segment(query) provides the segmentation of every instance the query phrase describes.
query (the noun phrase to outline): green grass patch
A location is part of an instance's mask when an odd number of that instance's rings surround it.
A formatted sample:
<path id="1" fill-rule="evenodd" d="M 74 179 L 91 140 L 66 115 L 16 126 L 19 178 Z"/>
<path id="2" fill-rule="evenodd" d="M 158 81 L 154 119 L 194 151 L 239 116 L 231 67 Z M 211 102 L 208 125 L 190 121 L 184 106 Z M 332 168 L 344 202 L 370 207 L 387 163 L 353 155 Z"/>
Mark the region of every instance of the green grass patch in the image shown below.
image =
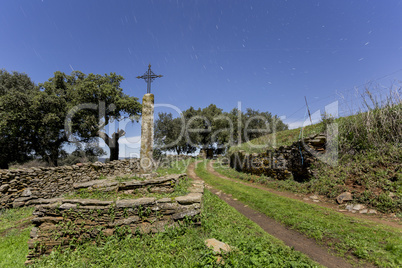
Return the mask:
<path id="1" fill-rule="evenodd" d="M 161 162 L 160 166 L 157 170 L 156 172 L 161 176 L 169 174 L 179 174 L 186 173 L 187 168 L 190 163 L 194 162 L 194 159 L 190 158 L 187 158 L 189 159 L 185 159 L 176 161 L 165 162 Z"/>
<path id="2" fill-rule="evenodd" d="M 43 257 L 29 267 L 218 267 L 223 266 L 216 263 L 218 256 L 204 246 L 204 239 L 215 238 L 232 246 L 235 250 L 222 256 L 227 267 L 320 267 L 317 264 L 302 254 L 286 246 L 280 241 L 267 234 L 257 225 L 240 214 L 234 209 L 206 190 L 204 195 L 203 206 L 203 212 L 201 216 L 201 226 L 195 226 L 187 223 L 177 228 L 169 228 L 165 232 L 152 235 L 127 234 L 108 237 L 98 244 L 88 243 L 81 245 L 76 245 L 72 248 L 64 251 L 56 250 L 49 256 Z M 0 267 L 24 267 L 25 258 L 28 252 L 27 242 L 29 238 L 29 227 L 21 232 L 17 229 L 9 232 L 7 237 L 0 237 Z M 32 207 L 10 210 L 4 210 L 0 216 L 1 222 L 11 226 L 32 214 Z"/>
<path id="3" fill-rule="evenodd" d="M 230 148 L 228 154 L 242 150 L 248 153 L 261 153 L 271 149 L 280 147 L 281 146 L 286 146 L 290 145 L 294 142 L 298 141 L 301 132 L 301 128 L 296 128 L 298 129 L 285 130 L 259 137 L 248 142 L 244 143 L 239 146 L 235 146 Z M 312 135 L 321 133 L 324 129 L 324 124 L 322 123 L 304 127 L 302 131 L 302 137 L 307 137 Z"/>
<path id="4" fill-rule="evenodd" d="M 28 217 L 32 216 L 32 211 L 33 213 L 34 208 L 30 207 L 22 207 L 24 208 L 10 209 L 1 209 L 0 212 L 0 233 L 10 228 L 15 227 L 24 223 L 25 222 L 29 221 Z"/>
<path id="5" fill-rule="evenodd" d="M 346 216 L 326 208 L 315 205 L 308 204 L 295 200 L 288 199 L 262 190 L 221 179 L 208 173 L 203 164 L 198 164 L 196 171 L 197 175 L 204 179 L 206 182 L 214 187 L 232 195 L 242 202 L 276 220 L 314 239 L 319 243 L 323 244 L 332 248 L 342 256 L 346 257 L 351 254 L 358 258 L 383 267 L 400 267 L 402 264 L 402 236 L 400 230 L 369 221 L 365 221 Z"/>
<path id="6" fill-rule="evenodd" d="M 4 209 L 0 210 L 0 267 L 24 267 L 24 263 L 26 259 L 26 255 L 28 254 L 28 247 L 27 243 L 32 225 L 26 223 L 29 223 L 29 218 L 32 214 L 34 208 L 17 208 L 15 209 Z"/>
<path id="7" fill-rule="evenodd" d="M 402 147 L 390 147 L 387 153 L 378 154 L 378 152 L 373 150 L 353 156 L 346 155 L 339 159 L 339 164 L 335 167 L 319 162 L 312 168 L 315 172 L 315 176 L 310 181 L 300 182 L 296 182 L 292 178 L 285 180 L 277 180 L 263 175 L 262 176 L 240 172 L 218 162 L 214 164 L 215 170 L 225 176 L 251 182 L 259 183 L 271 188 L 279 190 L 305 194 L 312 193 L 322 195 L 333 200 L 340 194 L 346 191 L 351 192 L 354 198 L 353 203 L 363 204 L 384 213 L 396 213 L 398 218 L 402 217 L 402 174 L 399 170 L 400 163 L 402 162 Z"/>
<path id="8" fill-rule="evenodd" d="M 224 165 L 219 162 L 215 162 L 213 165 L 215 170 L 219 173 L 223 175 L 228 177 L 237 179 L 248 182 L 254 183 L 258 183 L 274 189 L 279 190 L 300 193 L 305 193 L 303 194 L 311 193 L 311 189 L 307 186 L 311 182 L 306 182 L 300 183 L 295 181 L 291 178 L 286 180 L 279 180 L 273 179 L 264 175 L 258 176 L 260 175 L 251 174 L 247 173 L 239 172 L 234 169 L 230 168 L 228 165 Z"/>
<path id="9" fill-rule="evenodd" d="M 40 259 L 33 267 L 161 267 L 221 267 L 215 263 L 218 256 L 204 246 L 204 239 L 215 238 L 232 246 L 235 250 L 222 256 L 227 267 L 318 267 L 318 265 L 299 252 L 294 251 L 266 233 L 257 225 L 240 214 L 224 202 L 206 190 L 204 198 L 204 209 L 201 219 L 202 227 L 196 227 L 191 225 L 170 229 L 166 232 L 153 235 L 130 235 L 122 237 L 115 236 L 108 238 L 101 244 L 97 246 L 89 244 L 80 245 L 74 250 L 69 250 L 64 252 L 56 251 L 49 256 Z"/>
<path id="10" fill-rule="evenodd" d="M 394 92 L 387 96 L 387 102 L 382 105 L 374 98 L 372 93 L 367 90 L 362 95 L 364 106 L 360 112 L 350 116 L 335 119 L 328 116 L 324 116 L 321 123 L 304 127 L 302 133 L 302 137 L 307 137 L 313 134 L 325 132 L 328 125 L 335 124 L 338 130 L 338 166 L 327 165 L 321 162 L 316 163 L 311 169 L 314 176 L 309 182 L 298 184 L 289 180 L 276 182 L 269 178 L 256 176 L 252 177 L 246 175 L 232 174 L 234 172 L 219 170 L 226 175 L 231 175 L 235 177 L 241 177 L 251 181 L 259 181 L 271 187 L 276 187 L 280 189 L 295 192 L 320 194 L 333 199 L 342 192 L 348 191 L 352 193 L 356 203 L 361 203 L 385 213 L 395 213 L 398 217 L 402 217 L 402 173 L 400 167 L 402 160 L 401 131 L 402 133 L 402 104 L 398 93 Z M 301 128 L 274 133 L 260 137 L 240 146 L 230 148 L 228 155 L 239 150 L 243 150 L 248 153 L 260 153 L 275 147 L 290 145 L 299 139 Z"/>
<path id="11" fill-rule="evenodd" d="M 0 267 L 25 267 L 24 262 L 26 261 L 26 257 L 28 253 L 28 244 L 27 244 L 29 237 L 31 227 L 22 230 L 14 229 L 12 231 L 8 232 L 6 236 L 0 236 Z"/>

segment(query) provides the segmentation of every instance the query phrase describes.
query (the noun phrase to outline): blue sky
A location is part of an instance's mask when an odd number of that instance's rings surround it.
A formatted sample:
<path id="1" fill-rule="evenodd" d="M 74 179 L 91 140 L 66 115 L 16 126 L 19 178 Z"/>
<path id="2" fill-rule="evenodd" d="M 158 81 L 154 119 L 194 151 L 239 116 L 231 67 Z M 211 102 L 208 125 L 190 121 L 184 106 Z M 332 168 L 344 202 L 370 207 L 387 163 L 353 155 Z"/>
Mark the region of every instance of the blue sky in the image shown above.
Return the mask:
<path id="1" fill-rule="evenodd" d="M 125 93 L 140 98 L 146 93 L 146 83 L 134 77 L 144 74 L 150 62 L 154 73 L 164 75 L 152 84 L 152 91 L 155 95 L 155 103 L 167 103 L 184 110 L 190 107 L 204 107 L 213 103 L 227 112 L 241 103 L 243 109 L 249 107 L 286 117 L 285 121 L 293 127 L 299 125 L 305 116 L 304 95 L 309 101 L 312 112 L 320 109 L 344 95 L 349 103 L 353 103 L 353 90 L 371 81 L 386 89 L 392 81 L 401 80 L 402 72 L 402 1 L 362 1 L 309 1 L 248 1 L 244 0 L 210 1 L 120 1 L 7 1 L 1 0 L 0 5 L 0 67 L 10 71 L 26 72 L 36 83 L 47 81 L 56 70 L 69 73 L 73 70 L 102 74 L 114 72 L 125 77 L 122 87 Z M 139 124 L 126 124 L 127 137 L 134 137 L 140 134 Z M 123 149 L 120 156 L 128 156 L 129 152 L 136 151 Z M 122 147 L 132 142 L 122 139 Z"/>

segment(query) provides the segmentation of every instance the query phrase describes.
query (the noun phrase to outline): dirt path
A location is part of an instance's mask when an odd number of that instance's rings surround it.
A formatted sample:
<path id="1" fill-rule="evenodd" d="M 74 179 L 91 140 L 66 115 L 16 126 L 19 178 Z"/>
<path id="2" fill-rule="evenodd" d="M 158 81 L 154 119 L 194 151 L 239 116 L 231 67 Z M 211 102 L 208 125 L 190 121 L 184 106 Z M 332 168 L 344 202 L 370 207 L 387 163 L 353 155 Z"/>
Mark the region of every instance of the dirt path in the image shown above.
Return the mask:
<path id="1" fill-rule="evenodd" d="M 320 202 L 314 202 L 313 199 L 308 198 L 309 195 L 290 193 L 292 192 L 284 192 L 275 190 L 256 183 L 250 183 L 230 178 L 223 175 L 214 170 L 212 160 L 207 166 L 207 171 L 212 174 L 223 179 L 233 181 L 233 182 L 270 192 L 271 193 L 288 198 L 304 202 L 304 203 L 313 204 L 323 207 L 329 208 L 335 211 L 343 214 L 361 219 L 372 221 L 400 229 L 402 233 L 402 226 L 400 222 L 392 221 L 382 218 L 382 215 L 377 216 L 375 215 L 368 215 L 364 214 L 354 213 L 344 210 L 340 210 L 339 206 L 336 204 L 325 202 L 324 198 L 320 197 Z"/>
<path id="2" fill-rule="evenodd" d="M 215 189 L 208 185 L 207 184 L 208 189 L 228 204 L 233 207 L 242 214 L 257 224 L 265 231 L 275 237 L 283 241 L 287 246 L 292 247 L 296 250 L 303 253 L 315 261 L 327 267 L 354 267 L 349 263 L 339 257 L 334 256 L 328 253 L 328 248 L 319 245 L 313 240 L 293 230 L 287 228 L 283 225 L 268 217 L 264 214 L 252 209 L 240 202 L 234 199 L 229 195 Z M 195 174 L 195 162 L 188 166 L 187 175 L 194 179 L 200 180 L 202 179 Z M 373 266 L 364 266 L 367 267 L 375 267 Z"/>

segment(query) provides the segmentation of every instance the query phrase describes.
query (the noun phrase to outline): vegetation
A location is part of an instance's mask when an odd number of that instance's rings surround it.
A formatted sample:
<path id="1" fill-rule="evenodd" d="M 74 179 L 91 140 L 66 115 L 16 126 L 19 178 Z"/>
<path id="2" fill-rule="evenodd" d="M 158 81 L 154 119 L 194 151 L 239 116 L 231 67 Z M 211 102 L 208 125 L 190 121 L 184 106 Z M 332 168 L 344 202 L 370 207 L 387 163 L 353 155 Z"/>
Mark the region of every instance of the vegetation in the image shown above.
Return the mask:
<path id="1" fill-rule="evenodd" d="M 229 194 L 240 201 L 276 220 L 314 239 L 319 243 L 331 248 L 341 255 L 346 257 L 350 254 L 362 260 L 367 261 L 382 267 L 400 267 L 402 264 L 402 237 L 399 230 L 372 222 L 349 217 L 342 214 L 320 206 L 307 204 L 303 202 L 282 197 L 263 190 L 221 179 L 207 172 L 204 165 L 198 165 L 196 171 L 197 175 L 204 179 L 208 184 Z"/>
<path id="2" fill-rule="evenodd" d="M 0 168 L 4 169 L 8 168 L 9 163 L 17 161 L 22 162 L 29 160 L 34 149 L 34 144 L 26 141 L 32 140 L 31 128 L 29 124 L 31 120 L 30 117 L 31 113 L 30 109 L 35 95 L 38 94 L 38 89 L 27 75 L 25 74 L 15 72 L 11 74 L 4 70 L 0 70 L 0 155 Z"/>
<path id="3" fill-rule="evenodd" d="M 168 174 L 179 174 L 186 173 L 188 165 L 194 161 L 194 159 L 190 158 L 189 159 L 185 159 L 177 161 L 170 161 L 166 163 L 164 163 L 158 168 L 157 173 L 161 176 Z"/>
<path id="4" fill-rule="evenodd" d="M 7 209 L 9 210 L 1 209 L 0 213 L 0 267 L 23 267 L 28 253 L 28 247 L 27 242 L 29 238 L 29 234 L 32 227 L 30 220 L 33 210 L 33 208 L 20 208 L 16 209 Z"/>
<path id="5" fill-rule="evenodd" d="M 248 142 L 243 143 L 238 146 L 231 147 L 227 154 L 230 154 L 241 150 L 247 153 L 260 153 L 265 151 L 271 149 L 277 148 L 281 146 L 286 146 L 290 145 L 301 137 L 307 137 L 315 134 L 319 134 L 323 128 L 323 123 L 318 123 L 318 124 L 306 126 L 307 127 L 280 131 L 259 137 Z"/>
<path id="6" fill-rule="evenodd" d="M 188 226 L 184 225 L 178 228 L 169 229 L 164 233 L 160 233 L 153 235 L 125 235 L 120 237 L 116 235 L 106 239 L 98 245 L 86 244 L 77 246 L 75 250 L 68 250 L 64 252 L 56 251 L 47 257 L 42 258 L 32 267 L 78 267 L 82 266 L 91 267 L 125 267 L 134 265 L 141 267 L 216 267 L 218 256 L 204 245 L 204 239 L 215 238 L 225 242 L 235 248 L 233 252 L 223 255 L 223 261 L 227 266 L 246 267 L 265 267 L 272 265 L 279 267 L 290 267 L 294 266 L 307 267 L 319 266 L 300 253 L 292 250 L 264 232 L 254 223 L 245 218 L 218 198 L 207 191 L 204 200 L 204 211 L 201 218 L 202 222 L 201 227 Z"/>
<path id="7" fill-rule="evenodd" d="M 287 129 L 287 127 L 277 116 L 273 116 L 268 112 L 261 112 L 257 110 L 247 109 L 246 112 L 241 112 L 234 108 L 231 112 L 226 112 L 212 104 L 204 108 L 195 109 L 191 107 L 182 113 L 181 117 L 173 118 L 172 113 L 159 113 L 159 116 L 155 123 L 155 143 L 162 151 L 172 151 L 178 153 L 192 153 L 198 149 L 214 149 L 219 155 L 231 147 L 243 141 L 247 141 L 273 132 Z"/>
<path id="8" fill-rule="evenodd" d="M 287 247 L 281 242 L 266 233 L 257 225 L 244 217 L 224 202 L 206 190 L 204 197 L 204 209 L 201 219 L 202 223 L 201 227 L 185 224 L 178 228 L 167 229 L 165 233 L 158 233 L 154 235 L 126 234 L 121 229 L 121 235 L 117 234 L 111 237 L 105 238 L 95 244 L 91 243 L 76 245 L 64 252 L 57 250 L 47 257 L 43 257 L 30 267 L 130 267 L 134 265 L 140 267 L 214 267 L 225 266 L 217 264 L 218 255 L 204 245 L 204 239 L 215 238 L 228 244 L 234 249 L 231 253 L 222 254 L 222 259 L 226 266 L 235 267 L 316 267 L 320 266 L 310 260 L 302 254 Z M 5 237 L 1 236 L 0 261 L 0 267 L 24 267 L 25 257 L 28 252 L 27 243 L 29 236 L 29 227 L 20 233 L 14 232 Z M 14 209 L 7 212 L 7 222 L 14 224 L 22 217 L 27 217 L 24 209 Z M 1 214 L 0 219 L 2 224 L 5 216 Z"/>
<path id="9" fill-rule="evenodd" d="M 107 153 L 106 152 L 95 144 L 90 143 L 86 143 L 85 148 L 80 144 L 76 144 L 77 148 L 71 154 L 63 153 L 60 157 L 58 164 L 61 166 L 66 165 L 73 165 L 79 163 L 83 163 L 94 162 L 98 161 L 98 157 L 103 155 Z"/>
<path id="10" fill-rule="evenodd" d="M 395 213 L 402 217 L 402 177 L 400 167 L 402 160 L 402 142 L 400 133 L 402 133 L 402 103 L 399 95 L 400 87 L 393 90 L 382 102 L 378 101 L 368 89 L 362 96 L 362 102 L 364 106 L 356 115 L 334 119 L 327 115 L 323 115 L 323 122 L 300 129 L 287 130 L 267 135 L 253 140 L 249 143 L 245 143 L 238 147 L 231 147 L 230 153 L 242 150 L 251 153 L 257 153 L 280 146 L 289 145 L 302 137 L 325 132 L 330 124 L 338 126 L 338 164 L 334 166 L 319 162 L 311 168 L 315 177 L 309 181 L 298 183 L 288 181 L 276 182 L 269 178 L 237 174 L 234 170 L 219 170 L 225 174 L 261 182 L 270 186 L 297 192 L 321 194 L 333 199 L 342 192 L 347 191 L 351 192 L 354 198 L 354 202 L 362 203 L 377 209 L 382 212 Z"/>
<path id="11" fill-rule="evenodd" d="M 120 85 L 123 77 L 114 73 L 102 75 L 86 74 L 75 70 L 70 76 L 60 72 L 55 72 L 53 77 L 38 86 L 33 83 L 27 75 L 16 72 L 10 73 L 4 70 L 0 70 L 0 168 L 8 168 L 9 164 L 13 162 L 21 163 L 31 159 L 38 158 L 56 167 L 59 159 L 65 153 L 62 149 L 64 144 L 75 141 L 91 142 L 95 137 L 101 137 L 109 147 L 111 151 L 111 160 L 116 160 L 118 156 L 118 138 L 124 135 L 124 131 L 120 130 L 112 134 L 106 134 L 103 130 L 104 126 L 112 122 L 128 118 L 133 121 L 138 119 L 141 109 L 138 99 L 124 94 Z M 103 124 L 98 123 L 103 119 Z"/>
<path id="12" fill-rule="evenodd" d="M 402 191 L 402 175 L 397 171 L 402 159 L 390 156 L 397 155 L 398 151 L 393 154 L 390 153 L 379 158 L 375 152 L 346 157 L 340 160 L 346 164 L 332 167 L 320 162 L 314 168 L 316 174 L 311 180 L 300 183 L 291 178 L 287 180 L 278 180 L 262 175 L 260 176 L 236 171 L 228 166 L 217 163 L 214 168 L 221 174 L 229 177 L 262 184 L 270 188 L 297 193 L 322 195 L 334 201 L 337 196 L 343 192 L 348 191 L 352 193 L 354 199 L 354 203 L 364 204 L 381 212 L 386 213 L 396 213 L 397 217 L 402 218 L 402 199 L 401 195 Z"/>
<path id="13" fill-rule="evenodd" d="M 121 130 L 109 135 L 104 131 L 104 127 L 115 120 L 118 121 L 128 118 L 134 121 L 140 113 L 141 107 L 136 98 L 124 94 L 120 84 L 124 78 L 114 73 L 106 74 L 104 76 L 97 74 L 90 74 L 86 75 L 78 71 L 73 71 L 71 75 L 67 75 L 61 72 L 55 72 L 54 76 L 40 86 L 46 96 L 53 99 L 58 102 L 58 119 L 56 128 L 59 132 L 58 137 L 63 141 L 67 141 L 73 137 L 83 141 L 87 141 L 97 136 L 103 139 L 110 150 L 110 160 L 118 160 L 118 139 L 126 133 Z M 103 120 L 103 124 L 99 124 L 100 120 Z M 66 135 L 73 135 L 71 138 Z"/>

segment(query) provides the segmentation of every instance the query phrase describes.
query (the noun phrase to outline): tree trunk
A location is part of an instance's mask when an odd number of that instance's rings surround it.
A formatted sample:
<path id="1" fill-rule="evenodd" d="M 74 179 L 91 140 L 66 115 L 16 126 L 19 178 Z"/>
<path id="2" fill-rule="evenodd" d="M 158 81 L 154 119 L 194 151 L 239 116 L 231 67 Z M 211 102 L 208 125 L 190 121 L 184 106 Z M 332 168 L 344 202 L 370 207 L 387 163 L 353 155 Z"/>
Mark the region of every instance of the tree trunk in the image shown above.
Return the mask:
<path id="1" fill-rule="evenodd" d="M 2 159 L 0 161 L 0 169 L 8 169 L 9 167 L 9 166 L 8 162 Z"/>
<path id="2" fill-rule="evenodd" d="M 111 161 L 116 160 L 118 160 L 119 154 L 119 147 L 118 142 L 116 147 L 110 147 L 110 156 L 109 160 Z"/>
<path id="3" fill-rule="evenodd" d="M 68 140 L 64 137 L 63 137 L 54 142 L 51 146 L 50 154 L 47 156 L 47 160 L 50 165 L 56 167 L 58 166 L 58 161 L 60 150 L 60 148 L 63 142 L 67 141 Z"/>
<path id="4" fill-rule="evenodd" d="M 113 133 L 111 138 L 106 133 L 102 132 L 98 132 L 99 137 L 101 137 L 105 142 L 108 147 L 109 147 L 110 151 L 110 155 L 109 160 L 111 161 L 120 159 L 119 158 L 119 146 L 118 139 L 126 134 L 124 130 L 119 130 L 118 128 L 117 132 Z"/>

